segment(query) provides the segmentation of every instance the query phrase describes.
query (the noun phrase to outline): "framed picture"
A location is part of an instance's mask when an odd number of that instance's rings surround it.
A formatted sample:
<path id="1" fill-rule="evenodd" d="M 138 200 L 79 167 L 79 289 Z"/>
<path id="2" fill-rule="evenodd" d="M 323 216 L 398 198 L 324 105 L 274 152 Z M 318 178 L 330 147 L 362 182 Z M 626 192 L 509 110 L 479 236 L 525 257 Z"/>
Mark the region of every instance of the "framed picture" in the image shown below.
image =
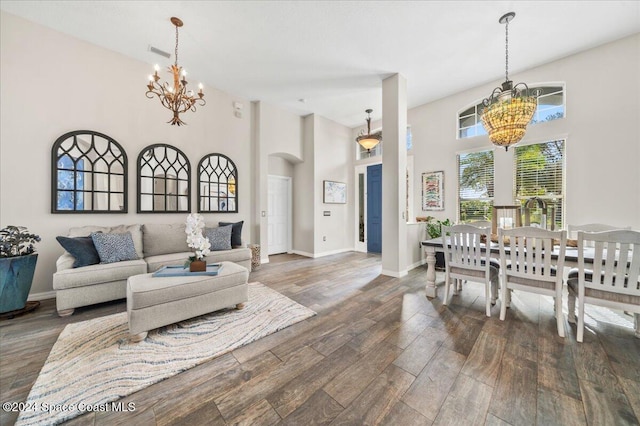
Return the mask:
<path id="1" fill-rule="evenodd" d="M 437 171 L 433 172 L 422 173 L 422 211 L 444 210 L 444 171 Z"/>
<path id="2" fill-rule="evenodd" d="M 323 183 L 324 190 L 323 191 L 323 203 L 330 204 L 346 204 L 346 183 L 325 180 Z"/>

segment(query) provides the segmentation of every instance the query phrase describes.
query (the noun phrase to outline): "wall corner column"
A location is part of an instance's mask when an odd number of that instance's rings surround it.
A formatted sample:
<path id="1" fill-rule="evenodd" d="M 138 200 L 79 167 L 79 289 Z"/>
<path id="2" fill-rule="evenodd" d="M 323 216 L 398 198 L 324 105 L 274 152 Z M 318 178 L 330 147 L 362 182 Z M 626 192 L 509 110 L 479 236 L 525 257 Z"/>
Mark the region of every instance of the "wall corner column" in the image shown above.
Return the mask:
<path id="1" fill-rule="evenodd" d="M 406 195 L 406 169 L 407 159 L 406 150 L 407 98 L 406 79 L 398 73 L 382 81 L 382 124 L 383 138 L 382 173 L 382 275 L 401 277 L 407 274 L 407 228 L 405 215 Z"/>

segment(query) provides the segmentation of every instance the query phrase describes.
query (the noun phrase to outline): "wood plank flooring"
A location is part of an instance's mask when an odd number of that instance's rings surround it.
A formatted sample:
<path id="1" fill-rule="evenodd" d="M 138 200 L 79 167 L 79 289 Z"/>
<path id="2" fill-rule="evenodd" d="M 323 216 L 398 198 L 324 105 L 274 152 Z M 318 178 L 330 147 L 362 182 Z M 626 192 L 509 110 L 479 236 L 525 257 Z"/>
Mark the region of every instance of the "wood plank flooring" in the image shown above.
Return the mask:
<path id="1" fill-rule="evenodd" d="M 141 425 L 196 424 L 299 425 L 640 425 L 640 339 L 633 338 L 632 318 L 612 311 L 605 317 L 600 310 L 588 320 L 583 344 L 575 342 L 576 327 L 566 323 L 567 338 L 557 337 L 552 299 L 516 291 L 504 322 L 499 320 L 500 301 L 492 308 L 492 318 L 485 317 L 482 285 L 468 282 L 448 307 L 441 304 L 442 296 L 429 301 L 424 294 L 426 271 L 420 266 L 401 279 L 381 276 L 381 257 L 360 253 L 346 253 L 317 259 L 291 255 L 271 256 L 271 262 L 251 273 L 250 281 L 258 281 L 316 311 L 318 315 L 122 399 L 123 403 L 135 402 L 136 412 L 89 413 L 67 422 L 74 425 L 136 424 Z M 127 310 L 124 300 L 78 309 L 72 317 L 58 318 L 53 300 L 43 302 L 38 311 L 10 320 L 0 321 L 0 401 L 24 401 L 61 330 L 68 324 Z M 0 425 L 13 425 L 18 413 L 0 411 Z"/>

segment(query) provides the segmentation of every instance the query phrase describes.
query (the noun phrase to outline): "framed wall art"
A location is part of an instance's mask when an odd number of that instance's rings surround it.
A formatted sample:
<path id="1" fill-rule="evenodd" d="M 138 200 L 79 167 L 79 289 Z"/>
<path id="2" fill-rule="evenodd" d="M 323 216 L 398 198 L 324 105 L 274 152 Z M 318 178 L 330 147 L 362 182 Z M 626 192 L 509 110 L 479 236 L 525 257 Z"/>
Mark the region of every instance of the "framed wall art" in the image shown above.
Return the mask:
<path id="1" fill-rule="evenodd" d="M 346 183 L 325 180 L 323 183 L 323 203 L 328 204 L 346 204 Z"/>
<path id="2" fill-rule="evenodd" d="M 422 174 L 422 211 L 444 210 L 444 171 L 436 171 L 434 172 L 427 172 Z"/>

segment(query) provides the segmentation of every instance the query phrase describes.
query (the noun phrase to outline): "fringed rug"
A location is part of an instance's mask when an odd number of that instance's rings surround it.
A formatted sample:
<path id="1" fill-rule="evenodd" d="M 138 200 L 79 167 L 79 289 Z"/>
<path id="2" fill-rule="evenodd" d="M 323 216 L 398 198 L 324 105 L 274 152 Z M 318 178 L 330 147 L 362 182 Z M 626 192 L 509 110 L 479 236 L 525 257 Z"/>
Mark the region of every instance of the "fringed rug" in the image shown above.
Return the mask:
<path id="1" fill-rule="evenodd" d="M 112 402 L 174 375 L 315 315 L 313 311 L 259 283 L 250 283 L 248 289 L 249 299 L 244 310 L 229 309 L 202 316 L 149 332 L 147 338 L 139 343 L 129 343 L 127 313 L 121 313 L 78 323 L 67 325 L 60 335 L 28 396 L 25 406 L 30 411 L 22 410 L 16 425 L 57 424 L 87 412 L 87 408 L 100 409 Z"/>

